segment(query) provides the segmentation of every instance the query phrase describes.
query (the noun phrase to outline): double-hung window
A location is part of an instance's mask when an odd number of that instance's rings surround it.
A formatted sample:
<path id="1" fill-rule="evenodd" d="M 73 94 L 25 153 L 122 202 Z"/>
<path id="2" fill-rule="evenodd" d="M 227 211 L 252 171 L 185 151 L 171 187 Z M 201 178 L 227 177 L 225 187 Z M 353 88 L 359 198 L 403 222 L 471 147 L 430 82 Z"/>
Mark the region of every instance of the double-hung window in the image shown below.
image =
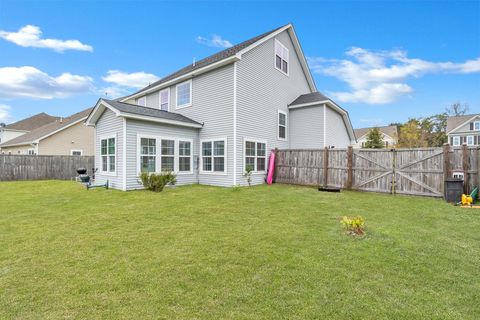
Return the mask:
<path id="1" fill-rule="evenodd" d="M 184 141 L 180 140 L 179 143 L 179 172 L 191 172 L 192 166 L 192 146 L 190 141 Z"/>
<path id="2" fill-rule="evenodd" d="M 475 121 L 473 125 L 473 129 L 476 131 L 480 131 L 480 121 Z"/>
<path id="3" fill-rule="evenodd" d="M 191 106 L 192 102 L 192 81 L 190 80 L 185 82 L 181 83 L 176 86 L 176 106 L 177 108 L 181 108 Z"/>
<path id="4" fill-rule="evenodd" d="M 244 171 L 247 171 L 247 169 L 254 172 L 264 172 L 266 169 L 266 142 L 258 141 L 247 139 L 244 146 Z"/>
<path id="5" fill-rule="evenodd" d="M 286 113 L 279 110 L 278 113 L 278 139 L 281 140 L 286 140 L 287 138 L 287 115 Z"/>
<path id="6" fill-rule="evenodd" d="M 140 138 L 140 172 L 156 172 L 156 139 L 152 138 Z"/>
<path id="7" fill-rule="evenodd" d="M 467 136 L 466 139 L 466 144 L 470 146 L 474 145 L 474 136 Z"/>
<path id="8" fill-rule="evenodd" d="M 169 111 L 170 95 L 170 91 L 169 89 L 165 89 L 165 90 L 160 91 L 159 95 L 160 103 L 160 109 L 164 111 Z"/>
<path id="9" fill-rule="evenodd" d="M 144 96 L 142 97 L 137 99 L 136 102 L 137 105 L 145 107 L 146 105 L 146 96 Z"/>
<path id="10" fill-rule="evenodd" d="M 226 163 L 225 158 L 226 140 L 211 140 L 207 141 L 202 141 L 201 146 L 202 158 L 201 156 L 202 163 L 201 167 L 203 172 L 225 173 L 226 169 L 225 165 Z"/>
<path id="11" fill-rule="evenodd" d="M 175 140 L 170 140 L 162 139 L 161 142 L 161 170 L 164 171 L 175 171 Z"/>
<path id="12" fill-rule="evenodd" d="M 452 140 L 453 144 L 452 142 L 453 146 L 459 146 L 460 144 L 460 136 L 454 136 Z"/>
<path id="13" fill-rule="evenodd" d="M 109 138 L 101 139 L 101 159 L 102 165 L 101 163 L 102 172 L 115 173 L 116 167 L 116 140 L 113 136 Z"/>
<path id="14" fill-rule="evenodd" d="M 288 71 L 289 66 L 289 51 L 280 41 L 276 40 L 275 40 L 275 68 L 288 76 L 289 70 Z"/>

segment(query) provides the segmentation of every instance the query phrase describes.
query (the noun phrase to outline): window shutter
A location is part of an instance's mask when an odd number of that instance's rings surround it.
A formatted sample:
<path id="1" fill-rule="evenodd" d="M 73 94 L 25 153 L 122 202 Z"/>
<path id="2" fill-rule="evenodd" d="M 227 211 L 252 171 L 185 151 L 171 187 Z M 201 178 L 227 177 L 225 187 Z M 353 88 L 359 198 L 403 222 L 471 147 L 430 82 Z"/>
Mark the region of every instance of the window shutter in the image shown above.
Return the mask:
<path id="1" fill-rule="evenodd" d="M 470 122 L 470 129 L 471 131 L 474 130 L 474 123 L 472 122 Z"/>
<path id="2" fill-rule="evenodd" d="M 450 137 L 450 145 L 453 145 L 453 137 Z"/>

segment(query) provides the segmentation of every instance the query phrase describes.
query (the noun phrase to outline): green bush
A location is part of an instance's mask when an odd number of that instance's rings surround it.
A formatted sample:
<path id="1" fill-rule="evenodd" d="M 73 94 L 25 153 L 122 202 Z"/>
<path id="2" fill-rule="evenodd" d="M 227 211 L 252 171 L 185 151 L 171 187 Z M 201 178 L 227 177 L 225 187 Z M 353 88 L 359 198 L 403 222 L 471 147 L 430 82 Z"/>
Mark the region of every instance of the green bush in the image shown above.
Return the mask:
<path id="1" fill-rule="evenodd" d="M 142 172 L 140 176 L 140 179 L 144 187 L 149 190 L 156 192 L 161 192 L 167 184 L 176 185 L 176 176 L 174 173 L 165 171 L 159 174 L 154 173 Z"/>
<path id="2" fill-rule="evenodd" d="M 350 217 L 344 216 L 340 222 L 344 227 L 345 228 L 347 233 L 349 234 L 358 235 L 363 235 L 365 232 L 365 220 L 362 216 L 358 216 Z"/>

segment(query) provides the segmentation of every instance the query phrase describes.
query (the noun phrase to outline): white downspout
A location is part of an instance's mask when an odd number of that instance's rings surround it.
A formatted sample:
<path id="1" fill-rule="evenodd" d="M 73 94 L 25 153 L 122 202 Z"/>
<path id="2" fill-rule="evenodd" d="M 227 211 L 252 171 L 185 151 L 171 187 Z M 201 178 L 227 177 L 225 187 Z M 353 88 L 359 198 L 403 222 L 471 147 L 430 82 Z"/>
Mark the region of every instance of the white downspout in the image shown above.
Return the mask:
<path id="1" fill-rule="evenodd" d="M 123 175 L 123 191 L 127 191 L 127 169 L 126 171 L 127 165 L 126 161 L 127 155 L 127 133 L 127 119 L 125 118 L 123 118 L 123 169 L 122 167 Z"/>
<path id="2" fill-rule="evenodd" d="M 235 186 L 237 183 L 237 62 L 234 62 L 233 71 L 234 75 L 233 84 L 233 185 Z"/>

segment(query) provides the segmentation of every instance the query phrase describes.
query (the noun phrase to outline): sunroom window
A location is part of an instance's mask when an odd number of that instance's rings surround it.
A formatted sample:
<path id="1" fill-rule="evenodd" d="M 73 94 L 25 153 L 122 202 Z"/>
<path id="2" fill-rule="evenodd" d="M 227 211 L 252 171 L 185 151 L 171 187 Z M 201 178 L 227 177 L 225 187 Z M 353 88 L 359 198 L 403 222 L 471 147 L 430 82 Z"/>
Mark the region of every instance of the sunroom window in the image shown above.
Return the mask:
<path id="1" fill-rule="evenodd" d="M 190 172 L 191 170 L 191 161 L 192 157 L 191 151 L 192 153 L 191 146 L 191 142 L 189 141 L 179 141 L 179 171 L 182 172 Z"/>
<path id="2" fill-rule="evenodd" d="M 161 170 L 164 171 L 175 171 L 175 165 L 174 167 L 175 157 L 175 140 L 161 140 Z"/>
<path id="3" fill-rule="evenodd" d="M 141 172 L 156 172 L 156 139 L 148 138 L 140 138 L 140 168 Z"/>
<path id="4" fill-rule="evenodd" d="M 107 172 L 114 173 L 116 168 L 116 149 L 115 138 L 108 138 L 104 139 L 101 139 L 101 152 L 102 170 L 103 172 Z"/>

